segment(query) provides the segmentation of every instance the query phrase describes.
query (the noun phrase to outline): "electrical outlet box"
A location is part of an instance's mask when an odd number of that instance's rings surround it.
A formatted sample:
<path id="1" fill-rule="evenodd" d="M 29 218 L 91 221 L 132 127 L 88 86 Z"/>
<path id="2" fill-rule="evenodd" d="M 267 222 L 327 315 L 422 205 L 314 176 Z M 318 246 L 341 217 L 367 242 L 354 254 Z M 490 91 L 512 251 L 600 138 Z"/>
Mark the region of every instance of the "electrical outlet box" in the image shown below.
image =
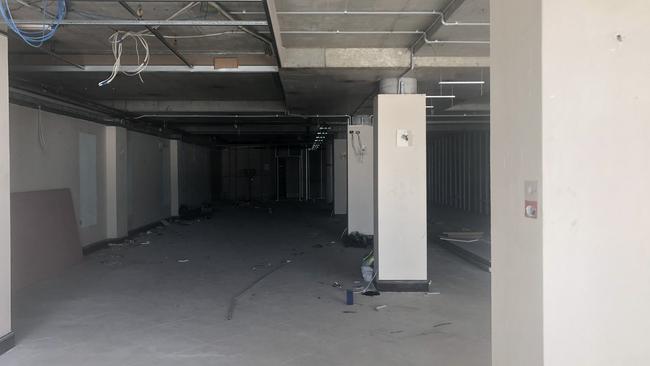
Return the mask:
<path id="1" fill-rule="evenodd" d="M 525 199 L 525 209 L 524 213 L 525 217 L 533 219 L 537 219 L 538 215 L 539 206 L 538 189 L 538 181 L 524 181 Z"/>
<path id="2" fill-rule="evenodd" d="M 397 147 L 407 147 L 412 146 L 412 137 L 410 131 L 405 129 L 397 129 L 396 138 L 396 143 Z"/>

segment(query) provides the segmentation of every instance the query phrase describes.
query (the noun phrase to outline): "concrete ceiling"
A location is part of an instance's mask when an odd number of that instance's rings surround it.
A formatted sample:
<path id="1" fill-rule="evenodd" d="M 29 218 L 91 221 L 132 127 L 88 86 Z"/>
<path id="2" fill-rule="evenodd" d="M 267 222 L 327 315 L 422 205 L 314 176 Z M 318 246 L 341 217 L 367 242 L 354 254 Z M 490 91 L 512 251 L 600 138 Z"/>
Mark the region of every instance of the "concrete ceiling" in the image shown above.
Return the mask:
<path id="1" fill-rule="evenodd" d="M 57 53 L 64 55 L 88 54 L 111 55 L 108 39 L 115 30 L 134 31 L 142 31 L 142 27 L 77 26 L 69 25 L 60 27 L 54 39 L 48 46 L 52 48 L 52 42 Z M 264 43 L 242 32 L 237 32 L 209 37 L 181 39 L 173 38 L 168 39 L 176 48 L 187 54 L 223 52 L 264 52 Z M 135 18 L 116 1 L 79 1 L 71 0 L 66 19 L 133 19 Z M 187 5 L 190 2 L 128 2 L 135 9 L 142 8 L 142 19 L 155 20 L 166 19 Z M 158 29 L 164 36 L 175 37 L 198 36 L 228 32 L 238 31 L 237 27 L 206 27 L 202 26 L 164 27 Z M 263 4 L 259 2 L 247 2 L 241 3 L 228 2 L 220 4 L 228 11 L 237 12 L 237 18 L 244 20 L 266 20 Z M 226 20 L 216 9 L 203 2 L 185 11 L 174 19 L 179 20 Z M 38 50 L 31 48 L 14 38 L 10 42 L 11 53 L 20 53 L 39 54 Z M 21 19 L 41 19 L 42 15 L 30 8 L 22 7 L 15 11 L 15 17 Z M 148 36 L 150 49 L 153 54 L 169 54 L 169 50 L 152 36 Z M 250 27 L 268 37 L 273 38 L 266 27 Z M 124 52 L 131 55 L 135 52 L 134 47 L 125 47 Z M 40 1 L 30 1 L 36 5 L 41 5 Z M 245 11 L 247 14 L 238 14 Z"/>
<path id="2" fill-rule="evenodd" d="M 489 26 L 441 25 L 439 15 L 429 14 L 295 14 L 295 12 L 425 12 L 444 11 L 448 22 L 489 22 L 489 0 L 267 0 L 219 3 L 236 19 L 269 21 L 272 27 L 248 27 L 277 44 L 278 56 L 266 44 L 235 27 L 163 26 L 158 29 L 173 47 L 183 54 L 193 65 L 210 68 L 215 57 L 238 57 L 242 66 L 281 66 L 278 72 L 192 72 L 154 36 L 147 37 L 152 55 L 150 65 L 168 65 L 177 68 L 170 72 L 144 72 L 143 81 L 119 75 L 111 85 L 101 88 L 96 84 L 108 74 L 76 70 L 69 63 L 84 65 L 113 65 L 108 38 L 118 27 L 62 25 L 53 40 L 40 50 L 26 46 L 14 36 L 10 41 L 11 78 L 23 82 L 46 86 L 63 94 L 79 96 L 130 113 L 256 113 L 340 114 L 371 113 L 371 103 L 380 79 L 404 75 L 418 78 L 420 93 L 440 94 L 439 80 L 485 80 L 483 88 L 476 85 L 442 89 L 442 93 L 454 93 L 456 100 L 430 100 L 437 114 L 483 112 L 489 100 L 489 45 L 463 44 L 423 44 L 421 31 L 429 30 L 428 39 L 446 41 L 489 41 Z M 71 0 L 67 19 L 135 19 L 116 1 Z M 151 123 L 163 122 L 191 134 L 210 135 L 210 121 L 215 121 L 214 135 L 228 135 L 219 121 L 206 115 L 205 119 L 187 124 L 184 118 L 150 118 Z M 132 8 L 142 8 L 143 19 L 164 20 L 185 6 L 189 2 L 167 1 L 154 2 L 145 0 L 141 2 L 128 2 Z M 285 125 L 272 118 L 252 123 L 247 128 L 258 131 L 258 139 L 265 135 L 279 137 L 268 129 L 296 131 L 296 123 L 308 126 L 323 122 L 315 119 L 286 121 Z M 228 19 L 204 1 L 173 19 L 178 20 L 223 20 Z M 41 15 L 25 7 L 16 7 L 15 16 L 20 19 L 39 19 Z M 126 44 L 124 64 L 135 63 L 134 48 Z M 26 64 L 44 68 L 38 72 L 22 70 Z M 339 31 L 339 34 L 299 34 L 304 32 Z M 52 71 L 52 65 L 70 69 Z M 139 28 L 119 27 L 120 30 L 143 30 Z M 227 32 L 213 37 L 204 35 Z M 30 0 L 36 7 L 42 2 Z"/>
<path id="3" fill-rule="evenodd" d="M 282 71 L 281 75 L 284 86 L 288 105 L 296 106 L 291 110 L 297 113 L 312 114 L 322 111 L 332 114 L 372 114 L 372 101 L 377 89 L 378 81 L 384 78 L 397 77 L 405 70 L 395 69 L 343 69 L 291 69 Z M 445 67 L 437 68 L 416 69 L 410 76 L 418 79 L 418 92 L 429 95 L 455 95 L 456 99 L 434 99 L 429 102 L 429 106 L 435 106 L 437 110 L 444 110 L 456 104 L 472 100 L 479 97 L 489 95 L 489 68 L 457 68 Z M 476 85 L 440 86 L 438 81 L 459 80 L 485 81 L 483 87 Z"/>
<path id="4" fill-rule="evenodd" d="M 370 14 L 360 15 L 346 14 L 325 15 L 295 14 L 299 12 L 423 12 L 443 11 L 448 8 L 455 9 L 447 19 L 450 22 L 489 22 L 489 0 L 382 0 L 378 1 L 370 0 L 275 0 L 283 46 L 289 48 L 374 48 L 378 47 L 397 48 L 409 48 L 421 35 L 416 33 L 427 30 L 440 17 L 432 14 Z M 489 40 L 489 27 L 481 26 L 442 26 L 436 32 L 431 34 L 433 39 L 449 41 L 459 40 Z M 447 45 L 437 45 L 431 48 L 431 53 L 440 56 L 489 56 L 489 46 Z M 307 34 L 293 33 L 301 31 L 378 32 L 387 32 L 379 34 Z M 414 32 L 409 34 L 388 32 Z"/>

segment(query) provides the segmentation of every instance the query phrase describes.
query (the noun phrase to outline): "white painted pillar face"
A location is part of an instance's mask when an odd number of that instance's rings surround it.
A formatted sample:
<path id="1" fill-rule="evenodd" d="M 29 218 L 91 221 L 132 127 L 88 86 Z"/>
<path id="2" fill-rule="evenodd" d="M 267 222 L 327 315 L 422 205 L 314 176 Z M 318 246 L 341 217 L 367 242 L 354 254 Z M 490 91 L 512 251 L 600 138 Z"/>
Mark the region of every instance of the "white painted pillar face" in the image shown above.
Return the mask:
<path id="1" fill-rule="evenodd" d="M 347 200 L 348 196 L 347 191 L 347 139 L 335 139 L 333 142 L 333 157 L 334 171 L 333 175 L 334 181 L 334 214 L 347 214 Z"/>
<path id="2" fill-rule="evenodd" d="M 334 180 L 333 173 L 334 169 L 333 156 L 333 143 L 328 143 L 325 147 L 325 152 L 324 150 L 325 155 L 326 173 L 326 183 L 325 181 L 326 189 L 326 199 L 328 203 L 333 203 L 334 197 Z"/>
<path id="3" fill-rule="evenodd" d="M 11 320 L 11 245 L 10 222 L 10 145 L 9 122 L 8 63 L 8 48 L 7 37 L 0 33 L 0 354 L 14 342 L 11 333 L 12 329 Z"/>
<path id="4" fill-rule="evenodd" d="M 128 200 L 127 193 L 128 189 L 127 162 L 127 130 L 120 127 L 108 126 L 106 130 L 106 182 L 107 238 L 120 238 L 128 235 Z"/>
<path id="5" fill-rule="evenodd" d="M 179 215 L 179 156 L 180 142 L 177 140 L 170 140 L 170 197 L 171 209 L 170 216 L 175 217 Z"/>
<path id="6" fill-rule="evenodd" d="M 374 208 L 375 230 L 375 249 L 378 286 L 387 290 L 404 291 L 413 290 L 418 291 L 427 289 L 427 207 L 426 184 L 426 108 L 425 95 L 379 95 L 375 101 L 374 146 L 374 181 L 375 197 Z"/>
<path id="7" fill-rule="evenodd" d="M 364 235 L 374 235 L 374 201 L 373 148 L 374 144 L 373 127 L 369 125 L 350 125 L 348 128 L 348 150 L 347 155 L 348 185 L 348 232 L 351 233 L 357 232 Z"/>
<path id="8" fill-rule="evenodd" d="M 650 327 L 650 247 L 647 230 L 650 217 L 650 121 L 648 115 L 650 75 L 648 71 L 650 24 L 650 1 L 631 0 L 615 4 L 601 1 L 522 0 L 492 0 L 490 5 L 491 21 L 491 53 L 492 285 L 492 363 L 499 366 L 540 365 L 650 365 L 648 331 Z"/>

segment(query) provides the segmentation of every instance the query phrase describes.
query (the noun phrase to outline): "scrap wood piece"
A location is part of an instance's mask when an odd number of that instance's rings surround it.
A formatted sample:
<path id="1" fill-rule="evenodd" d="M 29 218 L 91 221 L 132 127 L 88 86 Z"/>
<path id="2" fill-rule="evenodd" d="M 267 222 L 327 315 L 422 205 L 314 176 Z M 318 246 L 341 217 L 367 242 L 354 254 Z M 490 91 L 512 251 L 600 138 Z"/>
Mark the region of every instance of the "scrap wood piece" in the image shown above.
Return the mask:
<path id="1" fill-rule="evenodd" d="M 470 243 L 477 242 L 482 239 L 484 232 L 468 232 L 462 231 L 460 232 L 443 232 L 443 236 L 440 236 L 440 239 L 446 241 L 457 242 Z"/>
<path id="2" fill-rule="evenodd" d="M 481 239 L 457 239 L 446 237 L 440 237 L 441 240 L 453 242 L 472 243 L 477 242 Z"/>
<path id="3" fill-rule="evenodd" d="M 482 237 L 484 234 L 484 232 L 469 232 L 461 231 L 459 232 L 443 232 L 443 234 L 449 237 L 455 237 L 453 238 L 464 237 L 462 238 L 471 237 Z"/>
<path id="4" fill-rule="evenodd" d="M 276 267 L 270 270 L 261 276 L 256 279 L 238 293 L 231 298 L 228 309 L 226 319 L 228 320 L 232 320 L 235 307 L 238 299 L 268 276 L 280 269 L 291 262 L 290 260 L 284 260 Z"/>

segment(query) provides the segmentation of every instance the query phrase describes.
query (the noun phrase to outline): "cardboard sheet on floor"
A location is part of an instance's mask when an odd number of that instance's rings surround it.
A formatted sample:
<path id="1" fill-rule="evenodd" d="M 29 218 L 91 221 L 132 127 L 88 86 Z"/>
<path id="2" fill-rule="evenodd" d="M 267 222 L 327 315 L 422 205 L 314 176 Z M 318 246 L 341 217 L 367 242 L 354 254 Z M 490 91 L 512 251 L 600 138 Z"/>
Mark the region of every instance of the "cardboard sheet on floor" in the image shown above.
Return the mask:
<path id="1" fill-rule="evenodd" d="M 66 268 L 81 261 L 82 255 L 77 222 L 69 189 L 53 190 L 11 193 L 12 282 L 13 290 L 19 289 L 57 274 L 61 272 Z"/>

